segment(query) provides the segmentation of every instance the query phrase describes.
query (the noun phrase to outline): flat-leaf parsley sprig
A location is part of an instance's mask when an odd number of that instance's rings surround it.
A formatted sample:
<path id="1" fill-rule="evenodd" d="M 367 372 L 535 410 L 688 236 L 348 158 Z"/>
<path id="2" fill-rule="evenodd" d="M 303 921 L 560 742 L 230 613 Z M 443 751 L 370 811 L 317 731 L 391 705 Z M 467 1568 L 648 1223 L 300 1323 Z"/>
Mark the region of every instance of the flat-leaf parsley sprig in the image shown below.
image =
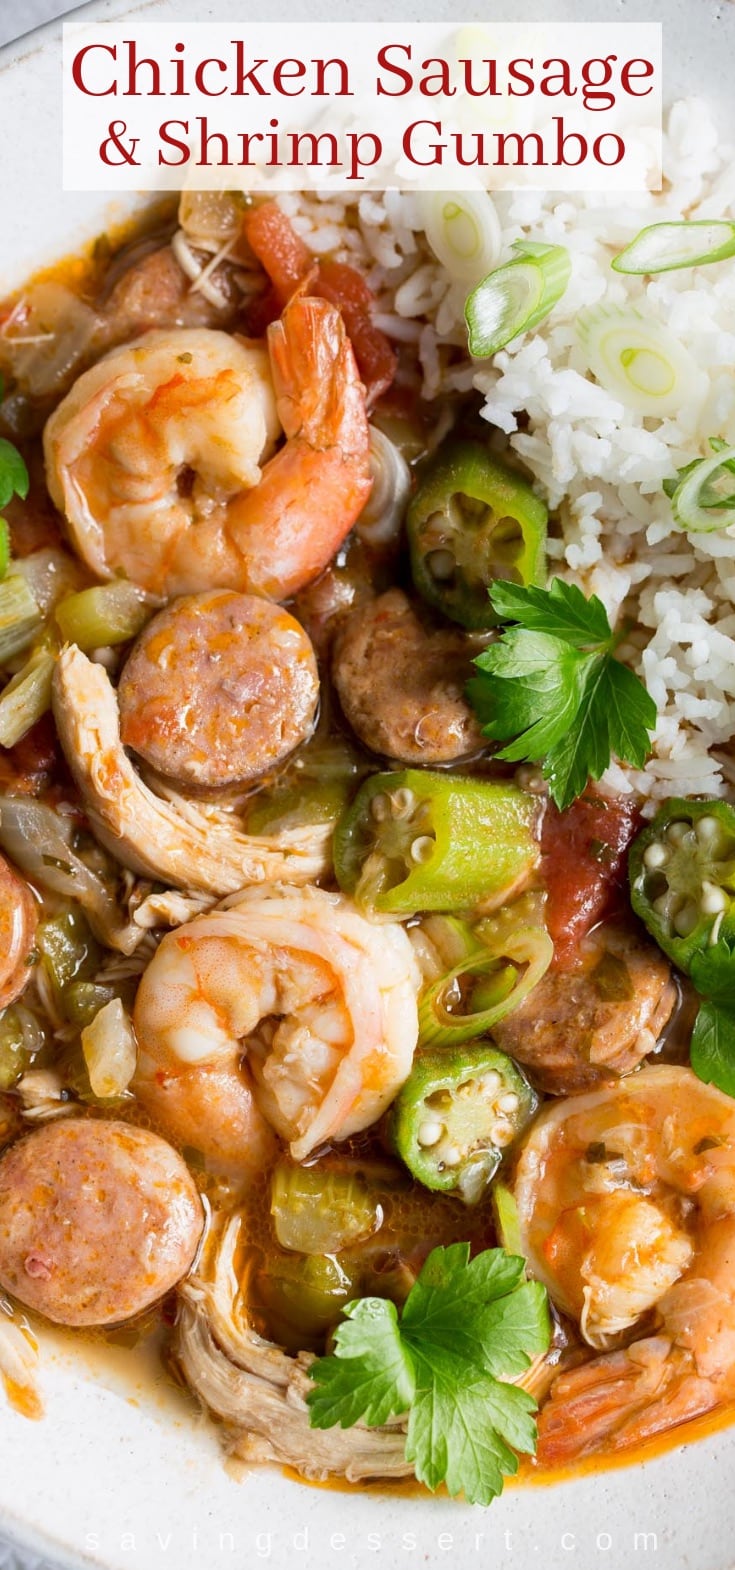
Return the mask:
<path id="1" fill-rule="evenodd" d="M 15 494 L 22 499 L 27 498 L 29 487 L 29 477 L 26 465 L 20 453 L 12 443 L 4 438 L 0 437 L 0 509 L 5 508 Z M 8 567 L 10 554 L 10 539 L 7 521 L 0 515 L 0 579 L 4 577 Z M 0 399 L 3 390 L 0 382 Z"/>
<path id="2" fill-rule="evenodd" d="M 506 625 L 499 639 L 475 659 L 479 674 L 468 683 L 468 694 L 487 738 L 508 743 L 496 755 L 506 761 L 540 763 L 556 806 L 563 811 L 584 791 L 590 778 L 598 780 L 614 757 L 641 768 L 650 752 L 650 734 L 656 722 L 656 706 L 639 678 L 613 655 L 620 638 L 612 631 L 604 606 L 597 596 L 587 599 L 578 587 L 555 577 L 548 590 L 498 580 L 488 591 L 494 610 Z"/>
<path id="3" fill-rule="evenodd" d="M 504 1477 L 518 1471 L 518 1454 L 536 1451 L 535 1399 L 521 1387 L 505 1382 L 524 1374 L 534 1357 L 546 1351 L 551 1337 L 546 1290 L 538 1283 L 524 1280 L 524 1260 L 495 1247 L 471 1258 L 468 1242 L 435 1248 L 427 1259 L 400 1313 L 390 1300 L 367 1297 L 346 1305 L 346 1320 L 336 1329 L 334 1354 L 315 1360 L 309 1371 L 315 1387 L 307 1397 L 312 1428 L 350 1427 L 360 1420 L 375 1426 L 407 1414 L 406 1460 L 413 1463 L 416 1477 L 433 1491 L 443 1483 L 451 1495 L 463 1493 L 468 1502 L 488 1505 L 502 1490 Z"/>

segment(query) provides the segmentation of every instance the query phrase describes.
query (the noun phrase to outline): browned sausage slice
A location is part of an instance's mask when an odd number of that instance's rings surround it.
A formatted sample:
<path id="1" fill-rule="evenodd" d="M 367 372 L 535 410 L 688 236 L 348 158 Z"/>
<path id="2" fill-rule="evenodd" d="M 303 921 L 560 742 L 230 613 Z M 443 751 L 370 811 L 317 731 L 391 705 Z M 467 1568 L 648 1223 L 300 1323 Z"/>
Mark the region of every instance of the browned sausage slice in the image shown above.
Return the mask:
<path id="1" fill-rule="evenodd" d="M 252 780 L 278 765 L 312 731 L 320 687 L 312 644 L 302 626 L 283 608 L 259 597 L 223 590 L 182 597 L 155 616 L 138 639 L 123 670 L 118 690 L 122 740 L 158 772 L 194 789 L 217 789 Z"/>
<path id="2" fill-rule="evenodd" d="M 427 629 L 401 590 L 393 589 L 355 609 L 346 619 L 335 640 L 333 662 L 334 679 L 344 713 L 359 739 L 371 750 L 398 762 L 426 764 L 444 763 L 470 755 L 484 746 L 481 730 L 462 694 L 471 671 L 471 646 L 463 634 L 453 629 Z"/>
<path id="3" fill-rule="evenodd" d="M 38 917 L 36 903 L 27 885 L 4 858 L 0 857 L 0 1008 L 4 1008 L 22 994 L 30 975 L 28 960 L 34 941 Z"/>
<path id="4" fill-rule="evenodd" d="M 153 1304 L 186 1274 L 194 1258 L 203 1227 L 202 1203 L 186 1165 L 173 1148 L 152 1132 L 119 1122 L 77 1118 L 46 1124 L 13 1144 L 0 1160 L 0 1285 L 26 1305 L 56 1322 L 70 1326 L 100 1326 L 126 1320 Z"/>
<path id="5" fill-rule="evenodd" d="M 654 1047 L 672 1013 L 678 996 L 667 959 L 636 927 L 605 923 L 594 930 L 581 944 L 579 968 L 573 971 L 549 970 L 521 1005 L 492 1029 L 495 1041 L 503 1050 L 527 1067 L 536 1086 L 551 1095 L 564 1095 L 591 1089 L 632 1072 Z"/>

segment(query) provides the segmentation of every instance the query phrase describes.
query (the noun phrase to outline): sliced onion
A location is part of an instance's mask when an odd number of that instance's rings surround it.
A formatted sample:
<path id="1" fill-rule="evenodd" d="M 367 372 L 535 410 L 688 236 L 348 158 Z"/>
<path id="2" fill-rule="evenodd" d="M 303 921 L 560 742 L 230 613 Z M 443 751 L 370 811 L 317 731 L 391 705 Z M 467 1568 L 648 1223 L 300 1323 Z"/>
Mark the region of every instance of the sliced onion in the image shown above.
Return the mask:
<path id="1" fill-rule="evenodd" d="M 110 944 L 122 923 L 121 911 L 105 882 L 84 863 L 70 845 L 75 820 L 63 816 L 48 806 L 30 798 L 0 795 L 0 844 L 15 864 L 34 882 L 66 898 L 78 901 L 87 915 L 94 930 L 104 943 Z"/>
<path id="2" fill-rule="evenodd" d="M 721 261 L 735 255 L 735 223 L 723 220 L 689 220 L 656 224 L 644 228 L 629 245 L 612 259 L 611 267 L 621 274 L 652 274 Z"/>
<path id="3" fill-rule="evenodd" d="M 82 358 L 99 324 L 98 318 L 93 310 L 61 283 L 47 282 L 29 286 L 0 329 L 0 368 L 17 383 L 21 392 L 31 397 L 46 397 L 63 389 L 71 373 Z"/>
<path id="4" fill-rule="evenodd" d="M 181 195 L 178 212 L 179 224 L 189 238 L 196 243 L 211 242 L 218 248 L 222 243 L 235 237 L 238 233 L 241 225 L 243 212 L 243 199 L 235 193 L 209 190 L 184 190 Z"/>
<path id="5" fill-rule="evenodd" d="M 61 549 L 43 548 L 13 563 L 13 572 L 24 579 L 43 617 L 47 617 L 62 598 L 81 589 L 89 580 L 79 563 L 67 552 Z"/>
<path id="6" fill-rule="evenodd" d="M 373 482 L 373 488 L 367 503 L 355 525 L 357 535 L 368 545 L 377 546 L 388 544 L 399 534 L 411 490 L 411 475 L 408 465 L 399 450 L 380 429 L 370 426 L 370 471 Z"/>
<path id="7" fill-rule="evenodd" d="M 590 368 L 600 384 L 629 408 L 653 418 L 677 414 L 684 404 L 697 398 L 703 378 L 692 356 L 662 323 L 633 309 L 602 306 L 582 313 L 578 320 L 577 331 Z"/>
<path id="8" fill-rule="evenodd" d="M 81 1036 L 82 1048 L 93 1094 L 101 1099 L 108 1099 L 123 1095 L 130 1085 L 136 1067 L 137 1049 L 131 1022 L 120 999 L 115 997 L 101 1008 L 91 1023 L 83 1029 Z"/>
<path id="9" fill-rule="evenodd" d="M 501 227 L 492 198 L 486 191 L 451 193 L 425 192 L 420 199 L 420 209 L 427 240 L 438 261 L 445 267 L 451 278 L 469 284 L 476 284 L 497 264 L 501 249 Z"/>

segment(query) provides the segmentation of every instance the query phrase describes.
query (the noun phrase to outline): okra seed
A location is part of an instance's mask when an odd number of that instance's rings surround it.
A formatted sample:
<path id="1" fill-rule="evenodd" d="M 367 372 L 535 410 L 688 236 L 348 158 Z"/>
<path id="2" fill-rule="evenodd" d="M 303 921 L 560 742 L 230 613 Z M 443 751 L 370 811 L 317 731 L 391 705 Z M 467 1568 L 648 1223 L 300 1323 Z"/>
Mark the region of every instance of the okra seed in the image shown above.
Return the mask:
<path id="1" fill-rule="evenodd" d="M 667 832 L 668 838 L 673 845 L 680 846 L 687 832 L 687 825 L 681 821 L 675 821 L 669 825 Z"/>
<path id="2" fill-rule="evenodd" d="M 489 1096 L 495 1096 L 500 1088 L 501 1084 L 501 1075 L 495 1070 L 489 1070 L 487 1074 L 483 1077 L 482 1087 L 485 1093 Z"/>
<path id="3" fill-rule="evenodd" d="M 668 862 L 670 855 L 668 848 L 660 842 L 656 841 L 651 843 L 646 849 L 643 858 L 644 864 L 648 870 L 657 870 L 661 868 Z"/>
<path id="4" fill-rule="evenodd" d="M 387 797 L 384 793 L 379 793 L 372 799 L 371 806 L 371 813 L 373 817 L 377 822 L 381 822 L 385 820 L 388 814 L 389 808 L 389 802 Z"/>
<path id="5" fill-rule="evenodd" d="M 688 901 L 674 917 L 674 926 L 678 935 L 685 938 L 691 934 L 698 924 L 699 914 L 696 907 L 692 901 Z"/>
<path id="6" fill-rule="evenodd" d="M 438 1143 L 444 1132 L 444 1125 L 437 1120 L 426 1119 L 420 1124 L 417 1137 L 419 1144 L 423 1147 L 428 1148 Z"/>
<path id="7" fill-rule="evenodd" d="M 435 842 L 430 835 L 419 836 L 413 840 L 410 849 L 411 858 L 414 862 L 423 863 L 429 860 L 433 853 L 435 846 Z"/>
<path id="8" fill-rule="evenodd" d="M 435 549 L 428 553 L 426 560 L 426 565 L 433 578 L 441 582 L 445 582 L 452 578 L 456 568 L 456 560 L 452 552 L 446 549 Z"/>
<path id="9" fill-rule="evenodd" d="M 459 1165 L 461 1161 L 461 1153 L 459 1149 L 456 1145 L 449 1145 L 442 1154 L 444 1167 L 455 1167 Z"/>
<path id="10" fill-rule="evenodd" d="M 719 833 L 719 825 L 717 819 L 710 815 L 705 815 L 696 822 L 694 826 L 696 835 L 699 840 L 704 842 L 708 842 L 716 838 Z"/>
<path id="11" fill-rule="evenodd" d="M 492 1144 L 499 1149 L 504 1148 L 511 1140 L 513 1136 L 512 1124 L 504 1120 L 500 1120 L 494 1125 L 490 1136 Z"/>
<path id="12" fill-rule="evenodd" d="M 718 915 L 727 908 L 727 898 L 723 890 L 707 880 L 703 880 L 702 887 L 702 896 L 700 902 L 701 912 L 705 915 Z"/>
<path id="13" fill-rule="evenodd" d="M 389 798 L 391 814 L 396 818 L 408 816 L 413 811 L 416 804 L 416 798 L 413 791 L 405 787 L 399 787 Z"/>
<path id="14" fill-rule="evenodd" d="M 669 913 L 670 897 L 670 890 L 653 901 L 653 910 L 659 915 L 663 917 L 667 917 Z"/>
<path id="15" fill-rule="evenodd" d="M 519 1099 L 516 1093 L 510 1092 L 500 1097 L 497 1103 L 498 1109 L 503 1112 L 512 1113 L 518 1109 Z"/>

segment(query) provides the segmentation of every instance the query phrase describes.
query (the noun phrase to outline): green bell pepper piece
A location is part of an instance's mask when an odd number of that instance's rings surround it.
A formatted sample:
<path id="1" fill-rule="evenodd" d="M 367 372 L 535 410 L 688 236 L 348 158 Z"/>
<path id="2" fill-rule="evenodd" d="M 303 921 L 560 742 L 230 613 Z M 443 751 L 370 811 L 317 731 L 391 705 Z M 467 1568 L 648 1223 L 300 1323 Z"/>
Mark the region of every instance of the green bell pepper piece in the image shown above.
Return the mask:
<path id="1" fill-rule="evenodd" d="M 544 585 L 547 510 L 524 479 L 489 456 L 480 442 L 451 440 L 445 443 L 428 465 L 406 515 L 413 581 L 422 598 L 449 618 L 470 629 L 490 628 L 498 623 L 486 592 L 494 580 L 501 578 L 525 585 Z"/>
<path id="2" fill-rule="evenodd" d="M 388 1128 L 395 1148 L 415 1178 L 429 1189 L 455 1193 L 467 1203 L 474 1204 L 492 1179 L 506 1151 L 526 1125 L 538 1106 L 538 1097 L 513 1061 L 487 1042 L 475 1042 L 471 1045 L 432 1049 L 421 1052 L 392 1109 Z"/>
<path id="3" fill-rule="evenodd" d="M 282 1248 L 310 1255 L 333 1255 L 368 1238 L 379 1228 L 383 1217 L 381 1205 L 362 1174 L 357 1171 L 339 1171 L 318 1166 L 306 1167 L 280 1162 L 274 1170 L 271 1181 L 271 1217 L 276 1238 Z"/>
<path id="4" fill-rule="evenodd" d="M 257 1302 L 265 1316 L 268 1335 L 290 1352 L 321 1350 L 328 1332 L 339 1322 L 345 1305 L 360 1294 L 360 1277 L 354 1265 L 328 1255 L 285 1253 L 269 1253 L 263 1267 L 254 1274 L 253 1281 Z"/>
<path id="5" fill-rule="evenodd" d="M 351 806 L 338 823 L 334 837 L 334 863 L 338 883 L 363 909 L 408 916 L 420 910 L 451 910 L 474 907 L 481 901 L 501 902 L 525 882 L 540 854 L 534 832 L 538 806 L 536 800 L 510 783 L 463 778 L 453 774 L 408 769 L 400 772 L 372 774 L 363 784 Z"/>
<path id="6" fill-rule="evenodd" d="M 629 850 L 629 871 L 632 907 L 663 951 L 684 973 L 689 973 L 693 957 L 721 937 L 735 935 L 735 809 L 723 801 L 675 799 L 668 800 L 648 826 L 639 834 Z"/>

